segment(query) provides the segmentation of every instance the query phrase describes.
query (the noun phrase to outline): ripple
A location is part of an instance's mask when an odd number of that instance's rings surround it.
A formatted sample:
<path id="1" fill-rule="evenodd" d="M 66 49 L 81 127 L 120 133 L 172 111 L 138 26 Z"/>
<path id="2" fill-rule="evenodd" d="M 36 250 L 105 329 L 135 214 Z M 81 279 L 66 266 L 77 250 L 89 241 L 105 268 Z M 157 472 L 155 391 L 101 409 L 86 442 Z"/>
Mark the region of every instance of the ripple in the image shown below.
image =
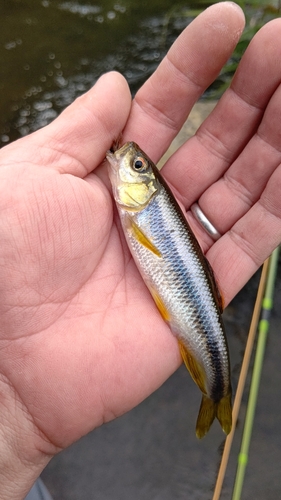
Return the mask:
<path id="1" fill-rule="evenodd" d="M 59 4 L 58 8 L 61 10 L 65 10 L 70 12 L 74 14 L 78 14 L 83 17 L 83 16 L 87 16 L 90 14 L 95 14 L 99 13 L 101 10 L 100 6 L 95 5 L 87 5 L 89 4 L 83 5 L 76 2 L 64 2 L 60 4 Z"/>

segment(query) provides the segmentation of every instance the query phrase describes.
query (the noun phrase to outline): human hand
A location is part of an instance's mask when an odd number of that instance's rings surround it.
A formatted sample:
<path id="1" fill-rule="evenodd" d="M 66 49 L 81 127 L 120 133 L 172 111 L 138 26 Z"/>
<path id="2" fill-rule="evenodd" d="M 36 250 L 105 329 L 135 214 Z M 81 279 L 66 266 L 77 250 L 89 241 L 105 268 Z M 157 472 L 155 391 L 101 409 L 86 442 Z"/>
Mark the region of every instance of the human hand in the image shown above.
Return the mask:
<path id="1" fill-rule="evenodd" d="M 162 320 L 134 265 L 123 239 L 113 207 L 105 165 L 101 163 L 106 151 L 123 128 L 129 114 L 130 96 L 124 80 L 118 74 L 108 74 L 103 77 L 91 91 L 79 99 L 49 126 L 3 149 L 0 155 L 1 214 L 0 282 L 1 286 L 1 338 L 0 342 L 1 390 L 4 401 L 0 419 L 5 453 L 17 445 L 15 467 L 22 467 L 16 496 L 14 487 L 11 498 L 15 500 L 28 488 L 52 455 L 95 427 L 127 411 L 156 389 L 181 364 L 177 343 Z M 189 141 L 164 167 L 163 172 L 186 207 L 199 198 L 201 207 L 224 236 L 214 245 L 187 214 L 203 245 L 228 302 L 233 297 L 276 244 L 276 235 L 265 236 L 254 265 L 247 254 L 243 238 L 233 238 L 229 230 L 235 222 L 244 224 L 244 234 L 250 240 L 251 210 L 241 211 L 241 203 L 234 199 L 234 211 L 227 214 L 221 177 L 226 169 L 231 172 L 250 146 L 269 100 L 278 86 L 281 76 L 276 63 L 279 21 L 261 30 L 247 52 L 232 86 L 195 138 Z M 176 41 L 169 55 L 137 94 L 124 133 L 124 140 L 134 140 L 157 162 L 185 120 L 193 104 L 212 81 L 230 55 L 243 28 L 243 16 L 236 6 L 226 3 L 213 6 L 195 20 Z M 208 196 L 219 196 L 225 213 L 209 212 Z M 272 159 L 266 175 L 273 174 L 276 164 Z M 6 473 L 15 481 L 15 471 L 11 464 Z M 269 102 L 268 111 L 275 116 L 275 111 Z M 243 169 L 242 173 L 247 179 L 251 172 Z M 267 65 L 267 79 L 264 74 L 264 59 Z M 272 140 L 272 117 L 269 136 Z M 256 229 L 251 240 L 255 244 Z M 240 131 L 236 123 L 244 124 Z"/>
<path id="2" fill-rule="evenodd" d="M 229 89 L 224 94 L 214 110 L 201 126 L 195 135 L 184 144 L 167 162 L 161 171 L 171 187 L 186 213 L 187 219 L 196 235 L 205 254 L 212 266 L 226 305 L 230 302 L 271 253 L 281 242 L 281 173 L 280 160 L 281 62 L 279 57 L 281 42 L 281 20 L 277 19 L 268 23 L 256 34 L 241 61 Z M 198 61 L 202 45 L 196 37 L 188 41 L 186 63 L 178 45 L 175 45 L 176 59 L 175 66 L 181 70 L 171 69 L 182 84 L 174 87 L 172 79 L 166 79 L 166 86 L 161 79 L 161 73 L 156 72 L 136 96 L 126 129 L 125 140 L 133 138 L 155 163 L 160 159 L 174 135 L 172 131 L 180 129 L 186 112 L 190 111 L 206 82 L 210 72 L 205 60 L 202 65 L 190 65 L 191 60 Z M 222 236 L 218 241 L 214 242 L 202 228 L 189 210 L 194 202 L 199 202 L 201 210 Z M 148 101 L 148 89 L 152 91 L 160 85 L 165 86 L 165 92 L 170 98 L 164 107 L 162 94 L 156 95 L 154 102 Z M 139 131 L 135 131 L 135 119 L 140 109 L 145 111 L 139 118 Z M 225 9 L 231 7 L 224 4 L 219 4 L 211 8 Z M 211 46 L 210 50 L 214 49 L 213 58 L 218 56 L 217 47 Z M 215 40 L 207 37 L 206 45 Z M 187 107 L 181 106 L 184 101 Z"/>
<path id="3" fill-rule="evenodd" d="M 188 140 L 167 162 L 161 171 L 171 187 L 186 213 L 188 221 L 196 235 L 213 269 L 226 305 L 230 302 L 281 241 L 281 204 L 280 191 L 281 177 L 280 164 L 281 158 L 280 145 L 281 71 L 279 56 L 281 40 L 280 26 L 281 20 L 277 19 L 268 23 L 255 36 L 245 53 L 229 88 L 224 94 L 213 111 L 200 127 L 195 136 Z M 190 111 L 205 86 L 211 71 L 210 66 L 218 55 L 218 47 L 211 46 L 209 50 L 214 49 L 214 54 L 200 65 L 195 63 L 202 57 L 200 40 L 196 36 L 187 41 L 188 52 L 185 60 L 175 43 L 175 66 L 181 70 L 169 68 L 174 77 L 168 78 L 157 71 L 135 97 L 124 139 L 129 140 L 133 138 L 155 163 L 159 161 L 174 135 L 173 131 L 181 127 L 185 113 Z M 218 241 L 214 242 L 202 228 L 189 210 L 194 202 L 199 202 L 202 211 L 222 236 Z M 161 92 L 147 101 L 147 90 L 150 86 L 152 97 L 154 88 L 164 88 L 170 99 L 163 105 Z M 230 5 L 218 4 L 210 9 L 230 9 Z M 206 45 L 219 40 L 205 37 Z M 138 115 L 139 131 L 135 131 L 135 119 Z M 215 19 L 220 23 L 220 15 L 213 10 Z M 140 120 L 139 109 L 144 110 Z M 195 22 L 189 28 L 195 30 Z"/>

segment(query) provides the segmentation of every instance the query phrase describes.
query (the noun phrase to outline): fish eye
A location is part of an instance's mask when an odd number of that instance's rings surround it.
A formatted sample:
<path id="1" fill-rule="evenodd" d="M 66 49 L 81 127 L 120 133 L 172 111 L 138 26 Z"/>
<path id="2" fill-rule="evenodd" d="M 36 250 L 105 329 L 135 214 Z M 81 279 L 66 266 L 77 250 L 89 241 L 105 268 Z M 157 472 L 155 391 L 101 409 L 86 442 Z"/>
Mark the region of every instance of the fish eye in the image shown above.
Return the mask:
<path id="1" fill-rule="evenodd" d="M 136 160 L 134 165 L 136 169 L 138 169 L 142 168 L 143 164 L 141 160 Z"/>
<path id="2" fill-rule="evenodd" d="M 144 158 L 140 157 L 136 159 L 133 164 L 134 169 L 138 171 L 142 171 L 146 169 L 147 168 L 147 164 Z"/>

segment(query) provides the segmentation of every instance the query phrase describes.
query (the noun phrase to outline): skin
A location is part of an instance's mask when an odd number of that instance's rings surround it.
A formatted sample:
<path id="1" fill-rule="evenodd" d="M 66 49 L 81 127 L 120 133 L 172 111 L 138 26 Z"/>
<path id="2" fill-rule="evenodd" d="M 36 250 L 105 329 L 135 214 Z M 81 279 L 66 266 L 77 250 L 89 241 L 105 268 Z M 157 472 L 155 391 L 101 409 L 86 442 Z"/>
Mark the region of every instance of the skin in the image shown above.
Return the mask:
<path id="1" fill-rule="evenodd" d="M 22 499 L 53 455 L 96 427 L 131 409 L 161 385 L 181 364 L 177 342 L 160 316 L 133 263 L 124 240 L 111 196 L 106 164 L 102 162 L 106 151 L 124 128 L 123 141 L 135 140 L 156 163 L 187 117 L 191 108 L 203 91 L 213 80 L 235 47 L 244 25 L 243 13 L 232 3 L 215 4 L 200 16 L 184 31 L 154 74 L 142 87 L 132 104 L 127 84 L 121 75 L 114 73 L 105 74 L 88 93 L 78 99 L 49 126 L 2 149 L 0 153 L 0 205 L 1 211 L 0 238 L 0 468 L 1 500 Z M 231 86 L 194 138 L 188 141 L 166 164 L 162 172 L 185 208 L 198 199 L 201 207 L 223 236 L 215 243 L 201 230 L 188 211 L 187 216 L 213 268 L 227 304 L 247 281 L 279 242 L 281 237 L 280 109 L 281 105 L 281 20 L 276 20 L 264 27 L 254 38 L 241 63 Z"/>

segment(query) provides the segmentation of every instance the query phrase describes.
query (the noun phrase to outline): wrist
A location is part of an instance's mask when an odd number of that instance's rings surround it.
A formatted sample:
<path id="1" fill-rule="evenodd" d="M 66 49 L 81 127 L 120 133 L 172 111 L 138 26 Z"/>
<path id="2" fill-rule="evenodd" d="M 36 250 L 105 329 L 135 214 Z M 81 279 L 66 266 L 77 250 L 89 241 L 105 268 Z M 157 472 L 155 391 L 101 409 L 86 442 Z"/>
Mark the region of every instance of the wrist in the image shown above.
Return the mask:
<path id="1" fill-rule="evenodd" d="M 22 500 L 29 491 L 37 478 L 55 453 L 48 452 L 55 448 L 43 439 L 23 404 L 17 399 L 13 389 L 5 382 L 1 379 L 0 384 L 0 482 L 1 486 L 0 491 L 0 500 Z"/>

